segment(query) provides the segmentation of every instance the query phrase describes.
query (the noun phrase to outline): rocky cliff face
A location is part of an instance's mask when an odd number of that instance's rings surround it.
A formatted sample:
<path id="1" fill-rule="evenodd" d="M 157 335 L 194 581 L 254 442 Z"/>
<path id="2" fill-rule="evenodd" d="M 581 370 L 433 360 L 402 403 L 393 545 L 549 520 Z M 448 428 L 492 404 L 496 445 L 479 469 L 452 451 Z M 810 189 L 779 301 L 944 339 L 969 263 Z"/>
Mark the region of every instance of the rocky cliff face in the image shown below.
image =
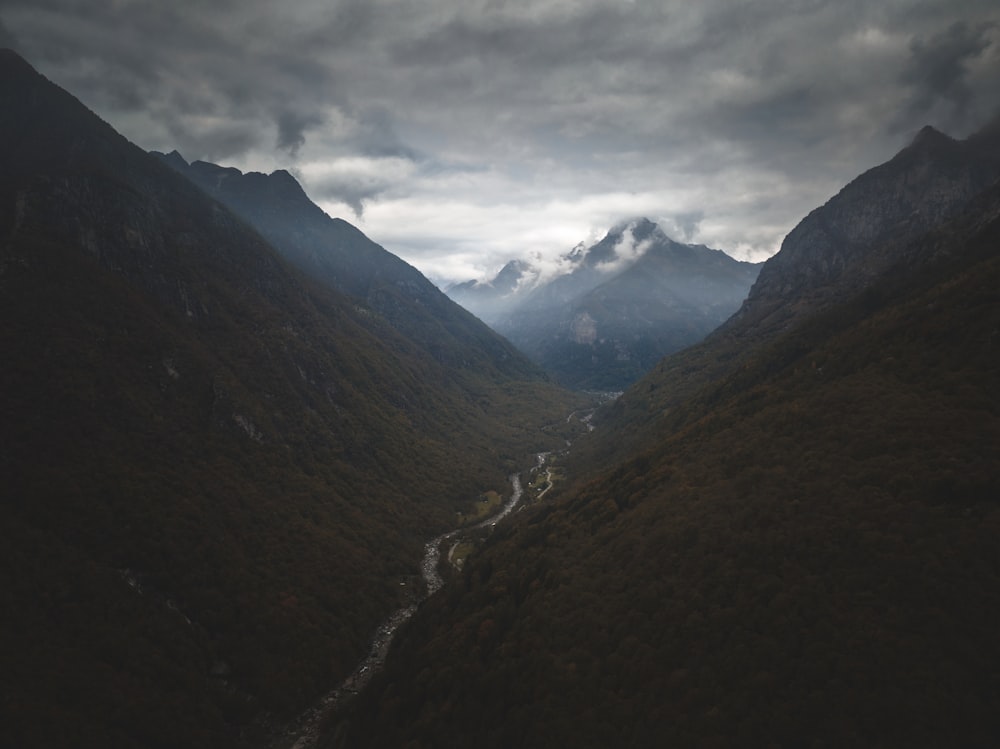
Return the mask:
<path id="1" fill-rule="evenodd" d="M 740 312 L 727 325 L 725 330 L 753 336 L 788 327 L 800 315 L 844 299 L 863 288 L 891 265 L 905 259 L 906 240 L 949 218 L 1000 176 L 1000 158 L 997 153 L 998 136 L 989 128 L 965 141 L 957 141 L 926 126 L 905 149 L 887 162 L 857 177 L 824 205 L 811 212 L 786 237 L 779 252 L 765 263 Z"/>

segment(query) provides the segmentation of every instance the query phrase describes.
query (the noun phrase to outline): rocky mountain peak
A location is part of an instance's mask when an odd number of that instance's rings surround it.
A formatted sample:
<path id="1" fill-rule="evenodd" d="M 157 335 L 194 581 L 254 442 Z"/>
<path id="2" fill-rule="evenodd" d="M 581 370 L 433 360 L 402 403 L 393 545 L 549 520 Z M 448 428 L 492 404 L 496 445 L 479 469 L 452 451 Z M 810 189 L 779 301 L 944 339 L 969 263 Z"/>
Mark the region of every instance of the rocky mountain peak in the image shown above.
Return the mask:
<path id="1" fill-rule="evenodd" d="M 173 150 L 168 153 L 160 153 L 154 152 L 154 155 L 158 156 L 163 162 L 176 169 L 186 168 L 190 165 L 177 150 Z"/>
<path id="2" fill-rule="evenodd" d="M 499 331 L 562 382 L 578 388 L 620 389 L 650 368 L 664 354 L 700 340 L 740 306 L 760 266 L 739 262 L 720 251 L 673 241 L 652 221 L 645 217 L 624 221 L 611 228 L 601 240 L 588 246 L 580 243 L 563 256 L 564 273 L 527 284 L 521 280 L 534 269 L 520 261 L 511 261 L 491 282 L 459 284 L 448 289 L 450 295 L 490 322 Z"/>
<path id="3" fill-rule="evenodd" d="M 268 195 L 270 199 L 299 205 L 313 212 L 315 206 L 294 176 L 286 170 L 280 169 L 268 174 L 257 172 L 249 172 L 242 175 L 248 190 L 260 191 Z"/>
<path id="4" fill-rule="evenodd" d="M 639 217 L 626 220 L 617 224 L 608 232 L 608 236 L 613 237 L 619 237 L 626 232 L 630 232 L 638 240 L 644 239 L 649 237 L 658 231 L 662 232 L 656 223 L 645 217 Z"/>
<path id="5" fill-rule="evenodd" d="M 225 168 L 212 163 L 199 160 L 197 160 L 189 164 L 190 173 L 198 176 L 200 184 L 205 187 L 204 183 L 211 184 L 216 191 L 222 189 L 223 183 L 230 177 L 242 177 L 242 172 L 235 168 Z M 179 161 L 174 160 L 170 165 L 176 167 L 183 164 L 183 158 Z"/>
<path id="6" fill-rule="evenodd" d="M 503 267 L 492 282 L 493 287 L 498 291 L 508 293 L 513 291 L 526 272 L 530 270 L 530 266 L 521 260 L 512 260 Z"/>
<path id="7" fill-rule="evenodd" d="M 156 154 L 251 225 L 291 263 L 319 282 L 357 298 L 410 340 L 433 351 L 438 360 L 462 368 L 471 368 L 475 358 L 469 352 L 485 356 L 477 363 L 485 368 L 496 367 L 536 377 L 541 373 L 505 341 L 457 305 L 412 266 L 368 238 L 360 230 L 344 220 L 330 217 L 310 199 L 294 176 L 284 169 L 267 175 L 199 161 L 185 167 L 182 159 L 175 160 Z"/>
<path id="8" fill-rule="evenodd" d="M 952 144 L 956 142 L 954 139 L 930 125 L 924 125 L 918 132 L 911 142 L 910 147 L 922 148 L 933 147 L 948 144 Z"/>
<path id="9" fill-rule="evenodd" d="M 811 212 L 786 237 L 779 252 L 766 262 L 743 307 L 726 326 L 727 331 L 755 335 L 789 326 L 800 315 L 837 302 L 862 289 L 890 266 L 904 259 L 900 254 L 905 239 L 941 223 L 961 210 L 972 196 L 984 190 L 1000 176 L 1000 151 L 990 151 L 988 130 L 960 142 L 927 125 L 895 157 L 857 177 L 821 207 Z"/>
<path id="10" fill-rule="evenodd" d="M 217 198 L 223 193 L 236 200 L 252 200 L 263 197 L 270 201 L 279 201 L 311 212 L 316 208 L 309 199 L 301 185 L 288 170 L 279 169 L 269 174 L 251 171 L 245 173 L 238 169 L 200 160 L 188 163 L 178 151 L 174 150 L 167 154 L 153 151 L 152 154 L 177 171 L 187 176 Z"/>
<path id="11" fill-rule="evenodd" d="M 646 218 L 638 218 L 624 221 L 617 224 L 608 231 L 604 238 L 591 246 L 574 252 L 567 256 L 569 260 L 577 262 L 586 268 L 597 268 L 604 266 L 605 271 L 611 263 L 619 264 L 622 259 L 622 252 L 631 256 L 641 244 L 645 250 L 651 240 L 670 241 L 655 223 Z M 631 264 L 623 261 L 622 266 Z"/>

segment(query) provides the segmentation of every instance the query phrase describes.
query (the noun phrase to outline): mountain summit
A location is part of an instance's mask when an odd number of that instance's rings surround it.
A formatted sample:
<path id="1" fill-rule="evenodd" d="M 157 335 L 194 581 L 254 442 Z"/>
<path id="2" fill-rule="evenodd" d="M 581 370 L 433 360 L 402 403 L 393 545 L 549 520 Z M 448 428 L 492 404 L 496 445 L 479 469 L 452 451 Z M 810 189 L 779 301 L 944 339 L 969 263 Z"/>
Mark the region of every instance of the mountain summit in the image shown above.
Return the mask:
<path id="1" fill-rule="evenodd" d="M 785 237 L 779 252 L 765 263 L 743 306 L 723 330 L 731 334 L 757 336 L 787 328 L 803 315 L 850 297 L 893 265 L 907 260 L 908 240 L 955 215 L 966 206 L 971 198 L 991 185 L 1000 173 L 1000 138 L 995 127 L 989 127 L 960 142 L 928 126 L 920 130 L 911 143 L 890 160 L 858 176 L 822 206 L 812 211 Z"/>
<path id="2" fill-rule="evenodd" d="M 654 223 L 644 218 L 619 224 L 592 246 L 579 245 L 562 257 L 563 273 L 546 279 L 533 276 L 531 267 L 521 263 L 509 263 L 491 283 L 453 285 L 447 293 L 484 318 L 565 385 L 577 388 L 615 390 L 624 388 L 654 365 L 663 356 L 700 340 L 738 309 L 757 274 L 760 266 L 735 260 L 720 250 L 674 242 Z"/>

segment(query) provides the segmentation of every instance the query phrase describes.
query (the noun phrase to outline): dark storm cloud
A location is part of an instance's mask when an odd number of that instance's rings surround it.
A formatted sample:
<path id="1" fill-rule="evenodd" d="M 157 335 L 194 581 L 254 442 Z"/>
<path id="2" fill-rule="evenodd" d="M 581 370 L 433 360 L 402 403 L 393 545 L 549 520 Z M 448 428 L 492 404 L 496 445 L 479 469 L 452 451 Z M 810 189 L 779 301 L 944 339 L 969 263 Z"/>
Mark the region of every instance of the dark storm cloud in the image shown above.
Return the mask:
<path id="1" fill-rule="evenodd" d="M 278 128 L 277 147 L 287 152 L 294 157 L 305 143 L 305 132 L 308 127 L 319 125 L 324 120 L 318 115 L 305 115 L 301 113 L 290 111 L 281 111 L 274 116 Z"/>
<path id="2" fill-rule="evenodd" d="M 705 215 L 703 210 L 697 210 L 688 212 L 675 214 L 669 218 L 677 230 L 677 238 L 682 241 L 687 241 L 692 239 L 695 235 L 701 223 L 704 219 Z"/>
<path id="3" fill-rule="evenodd" d="M 350 132 L 341 135 L 328 143 L 329 152 L 333 157 L 333 168 L 309 179 L 311 192 L 315 199 L 340 202 L 349 206 L 357 218 L 363 216 L 365 205 L 394 187 L 399 180 L 420 171 L 428 174 L 439 173 L 448 167 L 430 159 L 402 141 L 398 135 L 392 114 L 383 108 L 375 107 L 363 111 L 350 113 L 354 126 Z"/>
<path id="4" fill-rule="evenodd" d="M 924 124 L 957 129 L 960 137 L 1000 106 L 1000 34 L 995 0 L 759 0 L 754 2 L 655 0 L 391 0 L 222 0 L 0 0 L 0 40 L 13 37 L 24 56 L 142 146 L 258 169 L 293 168 L 315 198 L 362 216 L 378 239 L 411 248 L 413 261 L 432 260 L 442 276 L 450 252 L 466 266 L 500 267 L 505 251 L 558 252 L 626 217 L 644 213 L 660 217 L 679 238 L 758 254 L 773 250 L 795 222 L 859 172 L 889 157 Z"/>
<path id="5" fill-rule="evenodd" d="M 162 121 L 175 148 L 192 161 L 201 159 L 224 163 L 228 160 L 237 158 L 261 144 L 259 134 L 253 128 L 237 123 L 226 122 L 206 127 L 199 127 L 195 132 L 183 119 L 167 114 Z"/>
<path id="6" fill-rule="evenodd" d="M 417 161 L 422 158 L 416 150 L 402 142 L 397 133 L 392 114 L 383 108 L 372 108 L 357 115 L 361 130 L 353 143 L 357 151 L 365 155 L 376 157 L 397 157 Z"/>
<path id="7" fill-rule="evenodd" d="M 371 185 L 360 179 L 311 179 L 309 183 L 309 197 L 316 202 L 331 202 L 341 204 L 348 207 L 355 218 L 360 219 L 364 217 L 365 206 L 367 202 L 385 192 L 387 186 L 383 183 L 378 183 Z M 341 218 L 347 217 L 342 214 Z"/>
<path id="8" fill-rule="evenodd" d="M 194 158 L 224 158 L 268 143 L 263 131 L 272 130 L 275 147 L 293 154 L 304 144 L 307 130 L 322 124 L 321 106 L 316 105 L 315 91 L 323 91 L 323 107 L 330 101 L 334 77 L 326 68 L 313 62 L 307 52 L 309 44 L 292 44 L 273 33 L 282 25 L 266 4 L 177 2 L 61 2 L 49 0 L 29 4 L 7 0 L 2 11 L 21 25 L 26 41 L 24 53 L 36 64 L 58 74 L 59 81 L 96 108 L 131 113 L 145 113 Z M 301 31 L 303 38 L 316 33 L 314 25 Z"/>
<path id="9" fill-rule="evenodd" d="M 4 24 L 2 19 L 0 19 L 0 48 L 4 48 L 17 49 L 18 45 L 15 37 L 7 28 Z"/>
<path id="10" fill-rule="evenodd" d="M 380 181 L 371 182 L 359 177 L 343 177 L 313 182 L 313 196 L 317 199 L 340 202 L 348 206 L 357 218 L 363 217 L 366 203 L 380 194 L 388 187 Z"/>
<path id="11" fill-rule="evenodd" d="M 912 116 L 922 116 L 930 113 L 941 103 L 947 104 L 949 120 L 960 126 L 964 124 L 973 96 L 973 91 L 968 81 L 969 73 L 968 64 L 983 53 L 993 43 L 989 36 L 990 31 L 996 28 L 996 23 L 988 22 L 972 25 L 958 20 L 946 30 L 927 39 L 918 36 L 910 45 L 911 58 L 900 79 L 912 92 L 908 110 Z"/>
<path id="12" fill-rule="evenodd" d="M 627 11 L 615 6 L 597 6 L 569 16 L 555 15 L 540 17 L 481 14 L 457 14 L 424 36 L 414 38 L 394 52 L 396 61 L 408 65 L 437 65 L 450 66 L 471 58 L 495 63 L 499 61 L 518 63 L 527 67 L 550 66 L 564 67 L 595 59 L 606 59 L 634 55 L 637 50 L 628 39 L 637 29 L 630 28 Z"/>

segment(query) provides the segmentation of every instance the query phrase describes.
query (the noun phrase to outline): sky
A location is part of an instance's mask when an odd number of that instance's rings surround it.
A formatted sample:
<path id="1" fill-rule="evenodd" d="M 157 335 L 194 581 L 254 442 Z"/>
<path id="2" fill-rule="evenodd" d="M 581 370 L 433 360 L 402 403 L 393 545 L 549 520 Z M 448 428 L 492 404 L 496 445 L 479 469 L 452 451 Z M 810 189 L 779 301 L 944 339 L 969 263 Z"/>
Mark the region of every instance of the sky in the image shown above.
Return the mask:
<path id="1" fill-rule="evenodd" d="M 620 221 L 646 215 L 677 241 L 707 244 L 741 259 L 762 260 L 777 251 L 786 232 L 855 176 L 894 155 L 927 123 L 955 137 L 965 137 L 1000 112 L 1000 9 L 995 0 L 530 0 L 0 0 L 0 47 L 11 47 L 139 146 L 254 171 L 289 170 L 328 214 L 342 217 L 440 283 L 492 276 L 510 258 L 530 259 L 543 267 L 580 242 L 594 242 Z"/>

